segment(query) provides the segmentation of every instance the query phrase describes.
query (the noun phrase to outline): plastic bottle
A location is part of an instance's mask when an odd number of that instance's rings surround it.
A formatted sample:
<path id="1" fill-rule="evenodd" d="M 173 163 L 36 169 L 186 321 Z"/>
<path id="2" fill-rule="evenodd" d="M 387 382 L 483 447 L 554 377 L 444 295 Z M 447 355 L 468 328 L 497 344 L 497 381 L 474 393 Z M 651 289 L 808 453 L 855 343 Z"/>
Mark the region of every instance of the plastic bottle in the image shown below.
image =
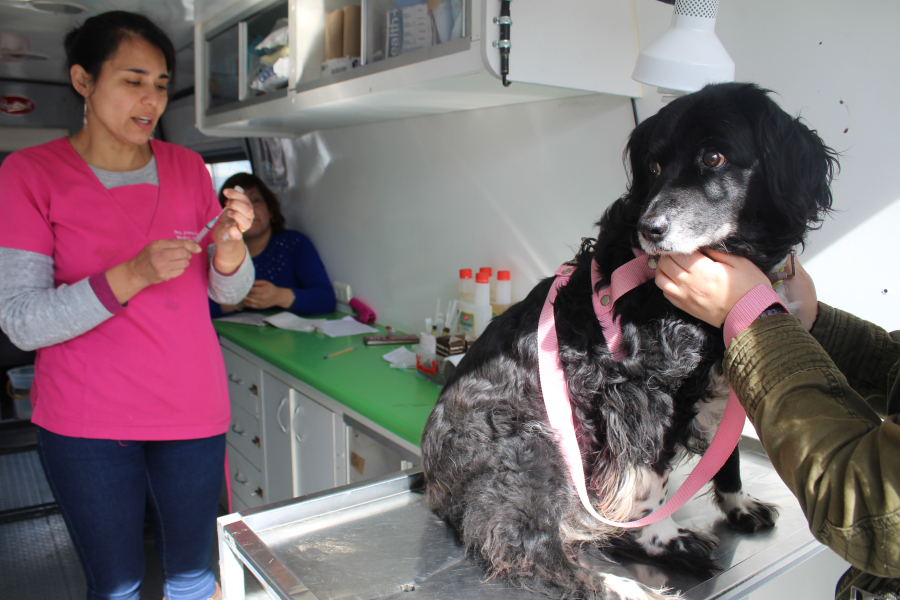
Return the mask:
<path id="1" fill-rule="evenodd" d="M 486 273 L 489 279 L 490 289 L 489 302 L 493 302 L 495 298 L 495 280 L 493 277 L 493 269 L 490 267 L 482 267 L 479 269 L 479 273 Z"/>
<path id="2" fill-rule="evenodd" d="M 500 270 L 497 274 L 497 278 L 494 301 L 492 301 L 492 307 L 493 317 L 503 313 L 511 305 L 511 285 L 510 272 L 505 270 Z"/>
<path id="3" fill-rule="evenodd" d="M 472 303 L 474 299 L 475 280 L 473 278 L 472 269 L 459 269 L 459 278 L 457 286 L 457 290 L 461 299 L 466 302 Z"/>
<path id="4" fill-rule="evenodd" d="M 462 333 L 473 339 L 477 339 L 483 332 L 492 317 L 492 308 L 489 301 L 490 293 L 489 275 L 480 271 L 476 276 L 473 302 L 468 302 L 463 300 L 459 302 L 459 326 Z"/>

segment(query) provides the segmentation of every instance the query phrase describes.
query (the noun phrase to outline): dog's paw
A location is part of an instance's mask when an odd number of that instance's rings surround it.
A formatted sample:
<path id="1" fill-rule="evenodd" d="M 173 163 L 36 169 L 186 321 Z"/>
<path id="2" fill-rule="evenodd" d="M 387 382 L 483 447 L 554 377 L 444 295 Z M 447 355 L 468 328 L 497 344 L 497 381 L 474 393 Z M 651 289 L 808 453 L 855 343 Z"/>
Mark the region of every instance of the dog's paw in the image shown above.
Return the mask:
<path id="1" fill-rule="evenodd" d="M 605 592 L 599 597 L 603 600 L 682 600 L 682 597 L 678 595 L 669 595 L 667 589 L 653 589 L 643 585 L 636 581 L 609 574 L 601 574 L 600 577 L 603 583 L 602 588 Z"/>
<path id="2" fill-rule="evenodd" d="M 670 517 L 653 524 L 643 527 L 637 537 L 637 541 L 649 556 L 680 555 L 687 555 L 699 558 L 708 558 L 717 545 L 717 539 L 713 535 L 680 528 Z"/>
<path id="3" fill-rule="evenodd" d="M 719 509 L 723 512 L 730 527 L 736 530 L 750 533 L 773 526 L 779 514 L 778 508 L 773 504 L 763 502 L 742 492 L 734 493 L 716 493 L 716 498 Z"/>

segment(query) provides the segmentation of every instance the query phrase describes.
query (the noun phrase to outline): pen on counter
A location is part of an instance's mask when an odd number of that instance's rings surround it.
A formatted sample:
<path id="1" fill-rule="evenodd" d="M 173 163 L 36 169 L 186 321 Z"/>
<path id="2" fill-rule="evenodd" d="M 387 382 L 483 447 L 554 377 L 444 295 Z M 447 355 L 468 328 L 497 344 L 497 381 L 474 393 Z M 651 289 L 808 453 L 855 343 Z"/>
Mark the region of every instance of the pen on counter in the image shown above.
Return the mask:
<path id="1" fill-rule="evenodd" d="M 226 205 L 221 212 L 208 223 L 198 235 L 193 238 L 194 242 L 199 244 L 200 242 L 208 233 L 215 225 L 221 216 L 228 210 L 228 206 Z M 243 194 L 243 189 L 239 186 L 235 186 L 234 189 L 239 192 Z M 228 239 L 226 231 L 226 240 Z"/>
<path id="2" fill-rule="evenodd" d="M 326 359 L 345 353 L 353 350 L 357 348 L 357 344 L 348 348 L 324 356 L 324 359 Z"/>

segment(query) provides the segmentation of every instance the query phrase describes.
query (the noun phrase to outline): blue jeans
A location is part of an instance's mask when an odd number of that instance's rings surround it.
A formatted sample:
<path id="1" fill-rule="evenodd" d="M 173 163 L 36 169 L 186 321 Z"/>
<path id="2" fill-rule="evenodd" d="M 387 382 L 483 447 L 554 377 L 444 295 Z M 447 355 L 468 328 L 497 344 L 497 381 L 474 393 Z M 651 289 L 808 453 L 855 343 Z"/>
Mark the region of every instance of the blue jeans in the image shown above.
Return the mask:
<path id="1" fill-rule="evenodd" d="M 76 438 L 58 435 L 39 427 L 38 439 L 41 461 L 85 571 L 88 587 L 88 600 L 139 600 L 144 570 L 144 521 L 148 505 L 154 529 L 157 555 L 164 575 L 164 592 L 167 600 L 206 600 L 215 594 L 215 579 L 210 566 L 218 504 L 224 471 L 225 435 L 193 440 L 141 442 Z"/>

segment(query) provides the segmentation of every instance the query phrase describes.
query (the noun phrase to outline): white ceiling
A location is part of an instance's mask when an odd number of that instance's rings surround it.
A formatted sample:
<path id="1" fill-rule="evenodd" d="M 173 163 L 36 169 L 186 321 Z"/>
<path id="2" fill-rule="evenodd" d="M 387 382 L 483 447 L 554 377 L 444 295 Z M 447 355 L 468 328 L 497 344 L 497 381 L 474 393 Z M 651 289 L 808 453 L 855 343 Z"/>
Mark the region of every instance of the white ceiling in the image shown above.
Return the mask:
<path id="1" fill-rule="evenodd" d="M 65 56 L 62 46 L 62 39 L 67 32 L 79 25 L 88 17 L 111 10 L 124 10 L 141 13 L 149 17 L 167 32 L 179 52 L 176 76 L 176 90 L 186 86 L 177 83 L 191 84 L 193 62 L 190 49 L 193 42 L 194 0 L 61 0 L 59 4 L 81 6 L 85 11 L 75 15 L 57 14 L 42 11 L 35 8 L 40 0 L 33 5 L 31 0 L 0 0 L 0 34 L 20 34 L 28 38 L 28 51 L 48 56 L 47 60 L 30 59 L 19 62 L 0 61 L 0 79 L 11 79 L 47 82 L 68 83 L 68 76 L 65 72 Z"/>

